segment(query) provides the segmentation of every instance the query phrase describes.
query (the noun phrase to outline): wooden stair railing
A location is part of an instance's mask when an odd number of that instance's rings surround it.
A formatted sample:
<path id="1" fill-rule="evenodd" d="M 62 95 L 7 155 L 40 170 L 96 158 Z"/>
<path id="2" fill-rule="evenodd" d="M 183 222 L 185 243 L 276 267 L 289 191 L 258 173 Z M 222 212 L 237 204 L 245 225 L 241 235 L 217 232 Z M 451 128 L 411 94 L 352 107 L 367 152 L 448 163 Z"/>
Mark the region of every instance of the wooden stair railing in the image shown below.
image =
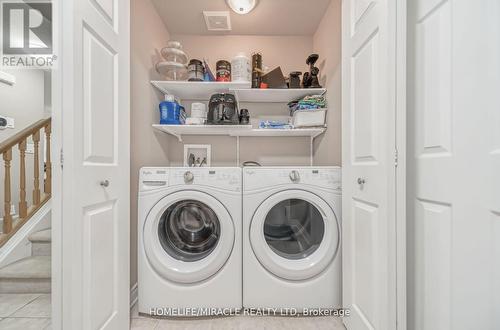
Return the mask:
<path id="1" fill-rule="evenodd" d="M 38 210 L 42 206 L 51 198 L 51 185 L 52 177 L 50 149 L 51 139 L 51 118 L 47 118 L 36 122 L 13 136 L 0 143 L 0 150 L 4 163 L 4 206 L 3 229 L 0 239 L 0 247 L 4 245 Z M 14 222 L 11 214 L 12 198 L 11 170 L 13 150 L 17 145 L 19 152 L 19 213 L 19 220 Z M 29 207 L 26 197 L 26 159 L 27 141 L 31 136 L 34 146 L 34 154 L 33 161 L 34 175 L 32 199 L 32 205 Z M 45 135 L 46 151 L 44 168 L 43 187 L 43 194 L 40 189 L 40 153 L 39 148 L 42 129 Z"/>

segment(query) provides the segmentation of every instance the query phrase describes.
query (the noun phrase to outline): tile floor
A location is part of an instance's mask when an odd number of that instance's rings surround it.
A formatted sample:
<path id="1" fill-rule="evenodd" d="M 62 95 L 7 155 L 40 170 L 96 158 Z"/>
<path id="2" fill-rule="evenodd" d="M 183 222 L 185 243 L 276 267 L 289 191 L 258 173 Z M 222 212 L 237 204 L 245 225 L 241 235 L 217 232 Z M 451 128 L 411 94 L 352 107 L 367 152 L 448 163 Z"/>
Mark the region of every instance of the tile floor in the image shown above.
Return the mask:
<path id="1" fill-rule="evenodd" d="M 328 317 L 247 317 L 243 316 L 198 320 L 179 320 L 155 319 L 143 317 L 138 314 L 137 305 L 132 308 L 131 315 L 131 329 L 138 330 L 158 330 L 162 329 L 175 330 L 258 330 L 262 329 L 277 330 L 306 330 L 310 329 L 319 330 L 346 330 L 340 318 Z"/>
<path id="2" fill-rule="evenodd" d="M 0 294 L 0 329 L 5 330 L 34 330 L 51 329 L 51 299 L 50 294 Z"/>
<path id="3" fill-rule="evenodd" d="M 137 311 L 137 306 L 134 306 L 131 312 L 131 329 L 142 330 L 159 330 L 163 329 L 174 330 L 248 330 L 265 329 L 280 330 L 305 330 L 309 329 L 328 330 L 346 330 L 339 318 L 330 317 L 232 317 L 197 320 L 191 320 L 153 319 L 140 316 Z M 0 330 L 34 330 L 51 329 L 50 315 L 51 311 L 51 299 L 49 294 L 0 294 Z"/>

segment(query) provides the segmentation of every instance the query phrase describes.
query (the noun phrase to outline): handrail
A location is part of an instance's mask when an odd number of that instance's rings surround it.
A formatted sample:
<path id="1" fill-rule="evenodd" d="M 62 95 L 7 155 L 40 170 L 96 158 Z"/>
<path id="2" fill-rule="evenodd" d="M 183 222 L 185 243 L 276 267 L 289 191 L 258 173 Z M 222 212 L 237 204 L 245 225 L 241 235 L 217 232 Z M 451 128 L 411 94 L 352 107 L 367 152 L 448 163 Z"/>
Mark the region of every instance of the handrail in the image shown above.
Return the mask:
<path id="1" fill-rule="evenodd" d="M 3 230 L 0 236 L 0 247 L 8 241 L 15 233 L 20 228 L 50 199 L 51 195 L 52 168 L 51 157 L 51 118 L 47 118 L 38 121 L 24 129 L 20 132 L 9 138 L 0 144 L 0 154 L 4 162 L 4 205 Z M 14 221 L 11 213 L 12 201 L 12 189 L 11 170 L 13 157 L 12 157 L 14 146 L 18 146 L 19 156 L 19 183 L 18 190 L 14 191 L 19 195 L 19 220 Z M 31 136 L 33 143 L 33 181 L 32 204 L 28 207 L 26 195 L 26 161 L 27 141 Z M 42 176 L 40 176 L 40 146 L 41 136 L 42 129 L 44 133 L 46 146 L 45 160 Z M 43 193 L 40 188 L 40 179 L 43 179 Z"/>
<path id="2" fill-rule="evenodd" d="M 30 136 L 35 132 L 39 130 L 51 122 L 51 117 L 44 119 L 40 120 L 27 127 L 21 131 L 12 136 L 8 138 L 4 141 L 0 143 L 0 154 L 3 154 L 7 150 L 18 144 Z"/>

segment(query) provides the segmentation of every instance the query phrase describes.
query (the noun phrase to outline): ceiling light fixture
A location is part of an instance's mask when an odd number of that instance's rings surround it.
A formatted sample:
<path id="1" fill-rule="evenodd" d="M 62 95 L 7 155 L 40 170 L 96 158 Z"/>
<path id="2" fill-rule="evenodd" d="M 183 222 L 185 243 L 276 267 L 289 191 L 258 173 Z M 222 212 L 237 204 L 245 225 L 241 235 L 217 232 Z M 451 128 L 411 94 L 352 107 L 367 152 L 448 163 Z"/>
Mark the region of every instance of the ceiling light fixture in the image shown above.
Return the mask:
<path id="1" fill-rule="evenodd" d="M 231 9 L 235 12 L 239 14 L 247 14 L 255 8 L 258 0 L 226 0 L 227 3 Z"/>

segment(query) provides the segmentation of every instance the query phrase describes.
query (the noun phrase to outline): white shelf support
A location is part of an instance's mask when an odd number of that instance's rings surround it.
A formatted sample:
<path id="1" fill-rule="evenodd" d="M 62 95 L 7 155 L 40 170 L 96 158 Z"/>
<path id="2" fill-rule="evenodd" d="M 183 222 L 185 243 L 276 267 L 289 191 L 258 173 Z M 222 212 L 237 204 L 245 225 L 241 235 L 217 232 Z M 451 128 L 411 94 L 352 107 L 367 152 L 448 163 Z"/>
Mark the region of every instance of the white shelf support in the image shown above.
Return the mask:
<path id="1" fill-rule="evenodd" d="M 240 166 L 240 136 L 236 136 L 236 150 L 237 148 L 236 155 L 236 166 Z"/>
<path id="2" fill-rule="evenodd" d="M 316 137 L 312 136 L 310 138 L 310 166 L 313 166 L 314 164 L 314 142 L 315 138 Z"/>
<path id="3" fill-rule="evenodd" d="M 171 133 L 170 133 L 171 135 L 177 138 L 179 143 L 182 143 L 183 141 L 182 136 L 181 134 Z"/>

